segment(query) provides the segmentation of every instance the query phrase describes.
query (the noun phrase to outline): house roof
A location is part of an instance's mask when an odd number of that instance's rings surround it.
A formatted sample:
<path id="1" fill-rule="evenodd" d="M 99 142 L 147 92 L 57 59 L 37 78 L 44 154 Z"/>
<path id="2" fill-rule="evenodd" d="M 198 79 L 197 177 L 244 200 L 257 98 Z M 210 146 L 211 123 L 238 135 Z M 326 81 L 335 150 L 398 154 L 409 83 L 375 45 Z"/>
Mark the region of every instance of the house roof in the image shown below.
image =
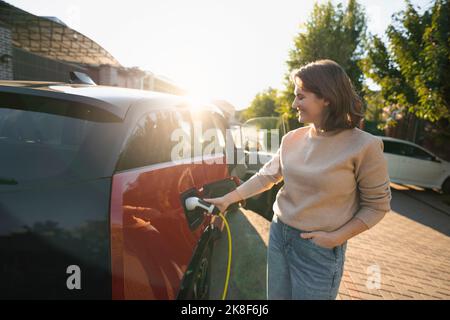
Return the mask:
<path id="1" fill-rule="evenodd" d="M 94 65 L 106 64 L 120 67 L 120 63 L 108 52 L 93 40 L 71 28 L 58 19 L 53 17 L 42 17 L 34 15 L 11 5 L 4 1 L 0 0 L 0 22 L 2 22 L 10 28 L 12 35 L 12 42 L 15 47 L 52 59 L 74 63 Z"/>

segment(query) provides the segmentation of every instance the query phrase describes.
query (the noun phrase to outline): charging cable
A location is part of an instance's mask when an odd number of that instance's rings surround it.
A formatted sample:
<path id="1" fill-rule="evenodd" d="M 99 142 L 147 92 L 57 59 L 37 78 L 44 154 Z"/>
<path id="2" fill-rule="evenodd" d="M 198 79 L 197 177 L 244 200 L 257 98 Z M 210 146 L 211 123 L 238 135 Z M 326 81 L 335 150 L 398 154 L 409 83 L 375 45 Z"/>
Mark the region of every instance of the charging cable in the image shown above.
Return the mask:
<path id="1" fill-rule="evenodd" d="M 228 239 L 228 259 L 226 276 L 223 294 L 222 295 L 222 300 L 225 300 L 227 293 L 228 287 L 231 268 L 232 254 L 232 241 L 230 228 L 228 223 L 225 217 L 216 206 L 201 199 L 197 197 L 190 197 L 185 200 L 185 205 L 187 210 L 190 211 L 194 210 L 199 207 L 205 210 L 209 213 L 214 215 L 218 215 L 224 222 L 225 227 L 227 231 Z"/>

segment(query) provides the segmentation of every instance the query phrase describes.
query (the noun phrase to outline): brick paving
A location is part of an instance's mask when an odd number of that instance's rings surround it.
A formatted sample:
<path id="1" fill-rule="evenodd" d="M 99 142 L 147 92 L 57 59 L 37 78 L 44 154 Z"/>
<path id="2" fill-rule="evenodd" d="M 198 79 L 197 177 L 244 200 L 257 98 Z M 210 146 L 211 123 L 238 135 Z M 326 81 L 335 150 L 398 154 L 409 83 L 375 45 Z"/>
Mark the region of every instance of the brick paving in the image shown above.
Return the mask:
<path id="1" fill-rule="evenodd" d="M 343 278 L 340 287 L 338 299 L 450 299 L 450 237 L 392 211 L 376 226 L 370 230 L 349 241 Z M 379 287 L 371 285 L 370 279 L 372 275 L 370 265 L 374 269 L 379 268 L 381 281 Z"/>

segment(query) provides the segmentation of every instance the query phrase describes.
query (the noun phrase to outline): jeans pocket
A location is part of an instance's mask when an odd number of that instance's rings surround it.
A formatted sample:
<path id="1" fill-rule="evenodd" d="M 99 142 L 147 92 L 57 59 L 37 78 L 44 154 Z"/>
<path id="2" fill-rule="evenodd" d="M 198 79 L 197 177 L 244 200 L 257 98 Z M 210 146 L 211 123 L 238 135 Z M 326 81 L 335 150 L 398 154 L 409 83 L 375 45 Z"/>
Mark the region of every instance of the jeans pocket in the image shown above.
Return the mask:
<path id="1" fill-rule="evenodd" d="M 321 252 L 325 255 L 329 256 L 334 262 L 336 262 L 339 254 L 340 247 L 338 246 L 337 246 L 333 248 L 329 248 L 323 247 L 317 244 L 312 240 L 314 239 L 307 239 L 307 242 L 311 244 L 310 245 Z"/>
<path id="2" fill-rule="evenodd" d="M 313 239 L 307 239 L 309 243 L 310 243 L 314 246 L 321 249 L 330 251 L 334 251 L 335 248 L 327 248 L 319 245 L 314 242 Z"/>

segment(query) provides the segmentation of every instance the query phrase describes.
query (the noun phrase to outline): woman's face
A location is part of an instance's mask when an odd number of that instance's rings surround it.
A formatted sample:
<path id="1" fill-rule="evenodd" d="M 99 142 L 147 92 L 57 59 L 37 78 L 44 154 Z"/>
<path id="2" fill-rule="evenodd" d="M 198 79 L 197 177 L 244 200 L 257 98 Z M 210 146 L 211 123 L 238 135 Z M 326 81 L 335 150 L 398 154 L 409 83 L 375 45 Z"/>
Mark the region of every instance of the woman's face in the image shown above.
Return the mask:
<path id="1" fill-rule="evenodd" d="M 292 108 L 297 110 L 298 114 L 298 121 L 302 123 L 313 123 L 317 126 L 321 123 L 322 115 L 324 110 L 328 104 L 323 98 L 318 98 L 315 94 L 311 92 L 305 91 L 296 85 L 294 90 L 295 98 L 292 105 Z"/>

